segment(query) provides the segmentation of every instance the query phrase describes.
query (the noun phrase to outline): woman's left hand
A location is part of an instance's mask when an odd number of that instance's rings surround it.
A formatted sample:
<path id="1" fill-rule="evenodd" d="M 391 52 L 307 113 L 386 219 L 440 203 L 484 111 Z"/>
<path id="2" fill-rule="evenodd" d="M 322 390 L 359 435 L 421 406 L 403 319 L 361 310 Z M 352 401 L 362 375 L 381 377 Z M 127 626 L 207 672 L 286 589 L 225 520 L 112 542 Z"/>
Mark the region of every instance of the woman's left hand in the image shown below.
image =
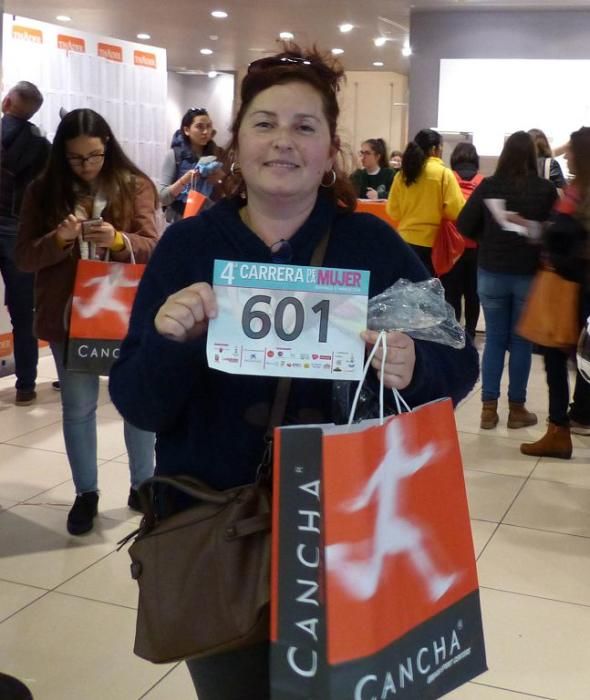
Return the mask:
<path id="1" fill-rule="evenodd" d="M 386 332 L 387 355 L 383 368 L 384 378 L 384 386 L 390 389 L 404 390 L 411 383 L 415 367 L 416 358 L 414 341 L 409 335 L 396 331 Z M 381 375 L 383 359 L 383 349 L 380 343 L 372 361 L 372 365 L 375 369 L 378 377 Z M 375 345 L 380 333 L 376 331 L 366 330 L 361 335 L 367 344 L 371 346 Z"/>
<path id="2" fill-rule="evenodd" d="M 84 240 L 93 243 L 98 247 L 109 248 L 113 245 L 115 238 L 115 230 L 111 223 L 103 222 L 94 226 L 83 233 Z"/>

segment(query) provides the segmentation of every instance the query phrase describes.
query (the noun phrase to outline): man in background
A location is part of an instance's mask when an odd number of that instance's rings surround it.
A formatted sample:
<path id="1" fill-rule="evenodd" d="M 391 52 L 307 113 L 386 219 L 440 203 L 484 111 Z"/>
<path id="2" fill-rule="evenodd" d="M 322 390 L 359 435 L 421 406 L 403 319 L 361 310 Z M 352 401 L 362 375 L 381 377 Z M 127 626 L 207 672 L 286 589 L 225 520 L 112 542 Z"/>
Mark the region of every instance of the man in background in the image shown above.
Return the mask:
<path id="1" fill-rule="evenodd" d="M 36 126 L 29 121 L 42 105 L 43 97 L 35 85 L 26 81 L 21 81 L 11 88 L 2 101 L 0 180 L 0 270 L 5 284 L 5 302 L 8 309 L 13 329 L 16 388 L 15 405 L 26 406 L 34 402 L 36 398 L 35 386 L 37 374 L 38 352 L 38 343 L 33 331 L 34 296 L 33 291 L 33 275 L 19 271 L 14 263 L 14 252 L 21 205 L 24 192 L 29 183 L 36 177 L 45 165 L 51 146 Z"/>

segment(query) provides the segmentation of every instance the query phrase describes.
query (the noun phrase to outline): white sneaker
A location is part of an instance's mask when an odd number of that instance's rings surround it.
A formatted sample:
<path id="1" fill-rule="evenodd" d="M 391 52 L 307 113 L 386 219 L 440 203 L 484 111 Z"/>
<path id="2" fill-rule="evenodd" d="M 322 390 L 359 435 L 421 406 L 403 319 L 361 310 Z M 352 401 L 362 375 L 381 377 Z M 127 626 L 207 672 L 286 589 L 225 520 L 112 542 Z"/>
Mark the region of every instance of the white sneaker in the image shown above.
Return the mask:
<path id="1" fill-rule="evenodd" d="M 570 419 L 570 432 L 579 435 L 590 436 L 590 425 L 584 424 L 579 423 Z"/>

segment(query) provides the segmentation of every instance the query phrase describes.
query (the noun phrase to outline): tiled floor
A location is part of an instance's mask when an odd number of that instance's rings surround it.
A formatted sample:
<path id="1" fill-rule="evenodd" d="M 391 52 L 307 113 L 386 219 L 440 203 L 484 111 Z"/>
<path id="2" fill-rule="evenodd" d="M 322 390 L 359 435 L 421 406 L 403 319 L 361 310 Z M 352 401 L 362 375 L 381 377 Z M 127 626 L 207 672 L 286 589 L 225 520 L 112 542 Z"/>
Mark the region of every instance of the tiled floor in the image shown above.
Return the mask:
<path id="1" fill-rule="evenodd" d="M 0 670 L 21 677 L 33 691 L 36 700 L 188 700 L 195 697 L 185 666 L 153 666 L 132 654 L 136 594 L 125 551 L 115 552 L 117 540 L 136 527 L 138 520 L 125 506 L 128 478 L 121 424 L 103 388 L 99 412 L 100 514 L 95 532 L 80 539 L 67 536 L 64 519 L 74 494 L 61 434 L 59 397 L 50 387 L 55 375 L 51 358 L 41 358 L 39 400 L 30 408 L 13 407 L 12 378 L 0 379 L 0 654 Z M 590 438 L 575 437 L 574 459 L 570 462 L 528 458 L 519 454 L 518 443 L 542 435 L 546 416 L 546 388 L 539 358 L 535 357 L 529 392 L 529 406 L 539 414 L 539 426 L 511 432 L 505 428 L 506 410 L 503 404 L 501 425 L 493 431 L 480 431 L 478 386 L 457 411 L 479 572 L 490 671 L 447 697 L 451 700 L 590 700 Z"/>

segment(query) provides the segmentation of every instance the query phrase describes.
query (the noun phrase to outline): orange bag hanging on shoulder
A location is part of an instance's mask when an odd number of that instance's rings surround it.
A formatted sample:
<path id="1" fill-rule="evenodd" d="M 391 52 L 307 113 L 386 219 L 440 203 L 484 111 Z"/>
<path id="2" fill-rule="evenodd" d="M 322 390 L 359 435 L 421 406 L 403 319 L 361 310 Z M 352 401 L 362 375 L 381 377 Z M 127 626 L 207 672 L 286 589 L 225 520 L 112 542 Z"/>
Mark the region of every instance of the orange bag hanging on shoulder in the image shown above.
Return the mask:
<path id="1" fill-rule="evenodd" d="M 198 215 L 202 209 L 207 199 L 207 197 L 195 189 L 196 178 L 193 176 L 191 179 L 191 184 L 186 203 L 183 215 L 183 219 Z"/>
<path id="2" fill-rule="evenodd" d="M 439 277 L 449 272 L 463 253 L 465 249 L 465 241 L 457 229 L 454 223 L 443 218 L 432 250 L 432 262 L 436 275 Z"/>

